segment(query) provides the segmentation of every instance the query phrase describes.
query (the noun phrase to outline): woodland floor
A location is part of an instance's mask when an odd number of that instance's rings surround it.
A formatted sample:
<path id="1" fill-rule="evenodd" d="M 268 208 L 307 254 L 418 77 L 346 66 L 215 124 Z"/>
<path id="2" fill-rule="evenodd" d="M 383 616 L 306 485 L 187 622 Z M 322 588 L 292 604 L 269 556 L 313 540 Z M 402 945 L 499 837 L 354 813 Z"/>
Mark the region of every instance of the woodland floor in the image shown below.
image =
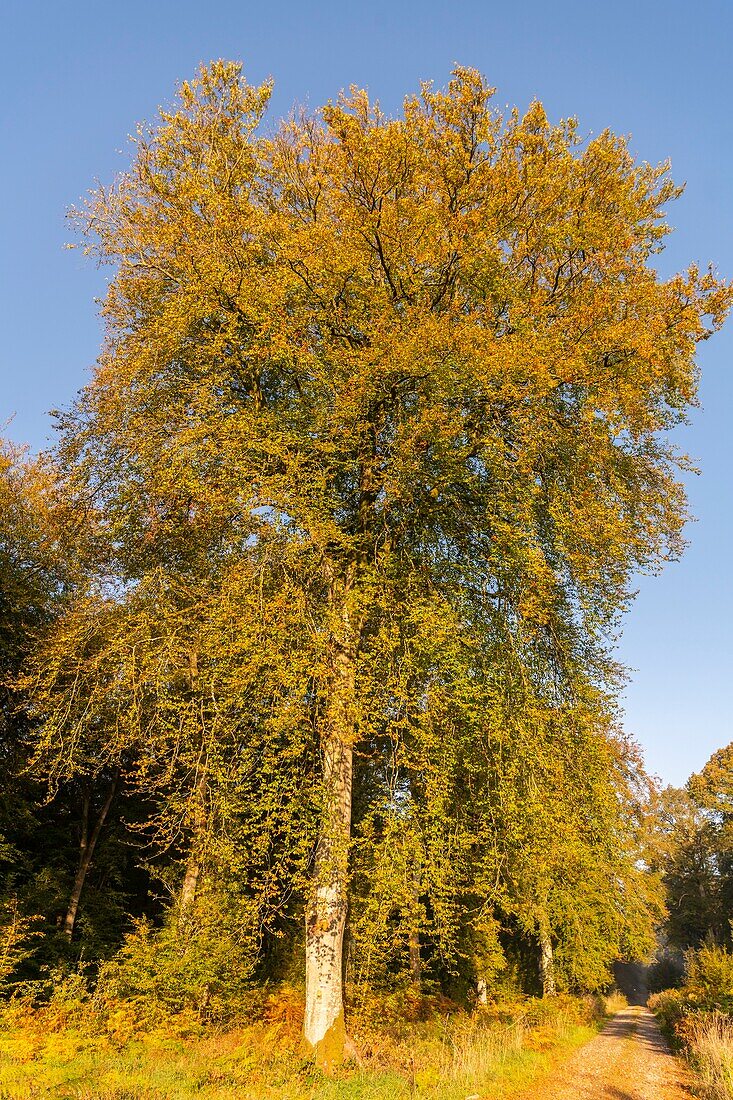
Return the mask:
<path id="1" fill-rule="evenodd" d="M 595 1038 L 583 1046 L 571 1057 L 555 1068 L 547 1077 L 536 1082 L 529 1091 L 523 1092 L 518 1100 L 691 1100 L 690 1080 L 682 1063 L 672 1055 L 651 1012 L 642 1006 L 632 1006 L 618 1013 Z"/>

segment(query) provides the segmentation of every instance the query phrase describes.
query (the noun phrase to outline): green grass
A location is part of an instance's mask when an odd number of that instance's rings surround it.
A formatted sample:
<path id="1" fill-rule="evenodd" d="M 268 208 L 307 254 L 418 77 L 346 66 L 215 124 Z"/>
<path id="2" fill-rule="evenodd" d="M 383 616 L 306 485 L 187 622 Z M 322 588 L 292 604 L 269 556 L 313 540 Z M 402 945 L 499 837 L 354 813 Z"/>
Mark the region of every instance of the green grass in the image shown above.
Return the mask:
<path id="1" fill-rule="evenodd" d="M 558 1059 L 596 1034 L 597 1022 L 579 1023 L 579 1014 L 566 1007 L 541 1012 L 533 1024 L 521 1017 L 508 1025 L 505 1019 L 473 1020 L 468 1016 L 412 1024 L 397 1037 L 372 1038 L 363 1066 L 346 1068 L 333 1078 L 324 1077 L 299 1055 L 296 1033 L 286 1025 L 256 1024 L 236 1032 L 215 1036 L 171 1037 L 162 1032 L 122 1037 L 118 1034 L 90 1035 L 79 1020 L 50 1031 L 32 1019 L 9 1021 L 0 1033 L 0 1097 L 4 1100 L 37 1100 L 48 1096 L 58 1100 L 464 1100 L 475 1093 L 483 1100 L 498 1100 L 526 1088 Z"/>

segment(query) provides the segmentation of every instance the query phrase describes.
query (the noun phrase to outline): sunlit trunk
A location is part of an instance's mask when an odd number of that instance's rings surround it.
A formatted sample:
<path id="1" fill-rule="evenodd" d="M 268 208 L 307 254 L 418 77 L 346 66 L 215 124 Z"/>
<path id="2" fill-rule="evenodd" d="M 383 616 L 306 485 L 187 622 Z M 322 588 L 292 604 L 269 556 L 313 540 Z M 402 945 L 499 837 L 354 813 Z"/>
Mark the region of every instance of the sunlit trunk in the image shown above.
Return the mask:
<path id="1" fill-rule="evenodd" d="M 544 928 L 540 928 L 538 939 L 540 948 L 540 973 L 542 984 L 543 996 L 554 996 L 556 992 L 556 987 L 554 969 L 554 960 L 552 942 L 548 931 Z"/>
<path id="2" fill-rule="evenodd" d="M 186 870 L 180 894 L 179 909 L 179 925 L 183 922 L 190 912 L 195 900 L 201 868 L 201 862 L 198 855 L 197 847 L 194 843 L 186 866 Z"/>
<path id="3" fill-rule="evenodd" d="M 206 829 L 206 795 L 207 779 L 205 762 L 200 758 L 197 768 L 194 786 L 190 796 L 188 816 L 191 828 L 191 838 L 188 859 L 179 899 L 178 914 L 178 928 L 182 927 L 191 913 L 196 897 L 202 866 L 202 858 Z M 188 654 L 190 688 L 192 701 L 196 706 L 199 674 L 198 655 L 194 650 Z"/>
<path id="4" fill-rule="evenodd" d="M 314 1051 L 317 1064 L 327 1070 L 344 1060 L 346 1047 L 343 995 L 343 948 L 347 909 L 347 880 L 351 821 L 352 767 L 354 732 L 354 692 L 356 645 L 347 610 L 342 610 L 340 636 L 332 639 L 329 680 L 321 728 L 321 749 L 323 761 L 323 805 L 310 894 L 306 911 L 306 997 L 304 1036 L 307 1045 Z"/>
<path id="5" fill-rule="evenodd" d="M 196 897 L 202 866 L 202 860 L 206 831 L 206 772 L 202 768 L 192 794 L 191 823 L 192 831 L 190 849 L 180 895 L 178 913 L 178 924 L 180 928 L 191 914 Z"/>
<path id="6" fill-rule="evenodd" d="M 306 917 L 306 1006 L 304 1033 L 307 1043 L 315 1050 L 317 1062 L 326 1069 L 344 1058 L 345 1031 L 343 1009 L 342 967 L 343 945 L 347 908 L 346 887 L 351 808 L 352 748 L 334 739 L 324 746 L 324 783 L 326 800 L 314 868 L 314 882 Z"/>

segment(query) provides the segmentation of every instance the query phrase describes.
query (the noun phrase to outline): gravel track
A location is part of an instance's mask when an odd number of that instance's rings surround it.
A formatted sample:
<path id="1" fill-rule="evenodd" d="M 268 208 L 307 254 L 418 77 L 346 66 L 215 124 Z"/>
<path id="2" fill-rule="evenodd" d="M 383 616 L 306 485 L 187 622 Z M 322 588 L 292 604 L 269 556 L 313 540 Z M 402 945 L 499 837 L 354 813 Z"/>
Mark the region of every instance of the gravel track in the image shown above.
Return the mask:
<path id="1" fill-rule="evenodd" d="M 536 1082 L 532 1089 L 522 1094 L 521 1100 L 691 1100 L 690 1081 L 683 1064 L 671 1054 L 652 1013 L 644 1007 L 634 1005 L 616 1015 L 597 1036 L 554 1070 L 551 1075 Z"/>

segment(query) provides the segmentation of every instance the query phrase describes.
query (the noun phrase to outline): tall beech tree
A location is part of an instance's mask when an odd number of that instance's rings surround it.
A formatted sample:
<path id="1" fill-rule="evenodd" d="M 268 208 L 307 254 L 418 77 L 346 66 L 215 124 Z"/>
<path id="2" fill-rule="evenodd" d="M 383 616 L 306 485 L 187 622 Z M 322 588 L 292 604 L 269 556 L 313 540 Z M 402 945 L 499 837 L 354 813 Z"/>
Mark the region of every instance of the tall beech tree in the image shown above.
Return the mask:
<path id="1" fill-rule="evenodd" d="M 287 772 L 306 727 L 312 734 L 317 828 L 306 890 L 306 1039 L 324 1066 L 344 1056 L 342 956 L 348 901 L 354 768 L 395 739 L 414 744 L 412 775 L 384 771 L 401 814 L 411 797 L 447 814 L 456 803 L 437 783 L 445 728 L 476 729 L 467 684 L 482 682 L 489 697 L 507 671 L 549 700 L 572 702 L 575 682 L 604 679 L 604 638 L 628 598 L 632 572 L 652 568 L 679 549 L 685 497 L 674 475 L 680 460 L 662 438 L 695 400 L 695 347 L 723 321 L 731 295 L 712 273 L 688 272 L 665 280 L 651 266 L 667 232 L 663 206 L 678 193 L 665 167 L 634 163 L 625 142 L 608 132 L 583 142 L 573 121 L 550 124 L 539 102 L 504 118 L 491 106 L 492 91 L 476 71 L 457 68 L 445 92 L 426 85 L 391 119 L 357 89 L 313 115 L 297 114 L 269 136 L 259 130 L 271 88 L 247 86 L 237 65 L 220 61 L 202 69 L 155 127 L 138 129 L 132 166 L 109 189 L 98 189 L 78 216 L 92 253 L 115 267 L 103 308 L 107 336 L 98 369 L 65 422 L 62 449 L 68 492 L 98 510 L 106 572 L 128 596 L 159 574 L 185 588 L 192 558 L 222 593 L 239 568 L 258 599 L 228 600 L 227 667 L 239 670 L 243 711 L 258 681 L 246 671 L 272 654 L 292 653 L 295 671 L 273 659 L 268 722 L 278 725 L 280 767 Z"/>

